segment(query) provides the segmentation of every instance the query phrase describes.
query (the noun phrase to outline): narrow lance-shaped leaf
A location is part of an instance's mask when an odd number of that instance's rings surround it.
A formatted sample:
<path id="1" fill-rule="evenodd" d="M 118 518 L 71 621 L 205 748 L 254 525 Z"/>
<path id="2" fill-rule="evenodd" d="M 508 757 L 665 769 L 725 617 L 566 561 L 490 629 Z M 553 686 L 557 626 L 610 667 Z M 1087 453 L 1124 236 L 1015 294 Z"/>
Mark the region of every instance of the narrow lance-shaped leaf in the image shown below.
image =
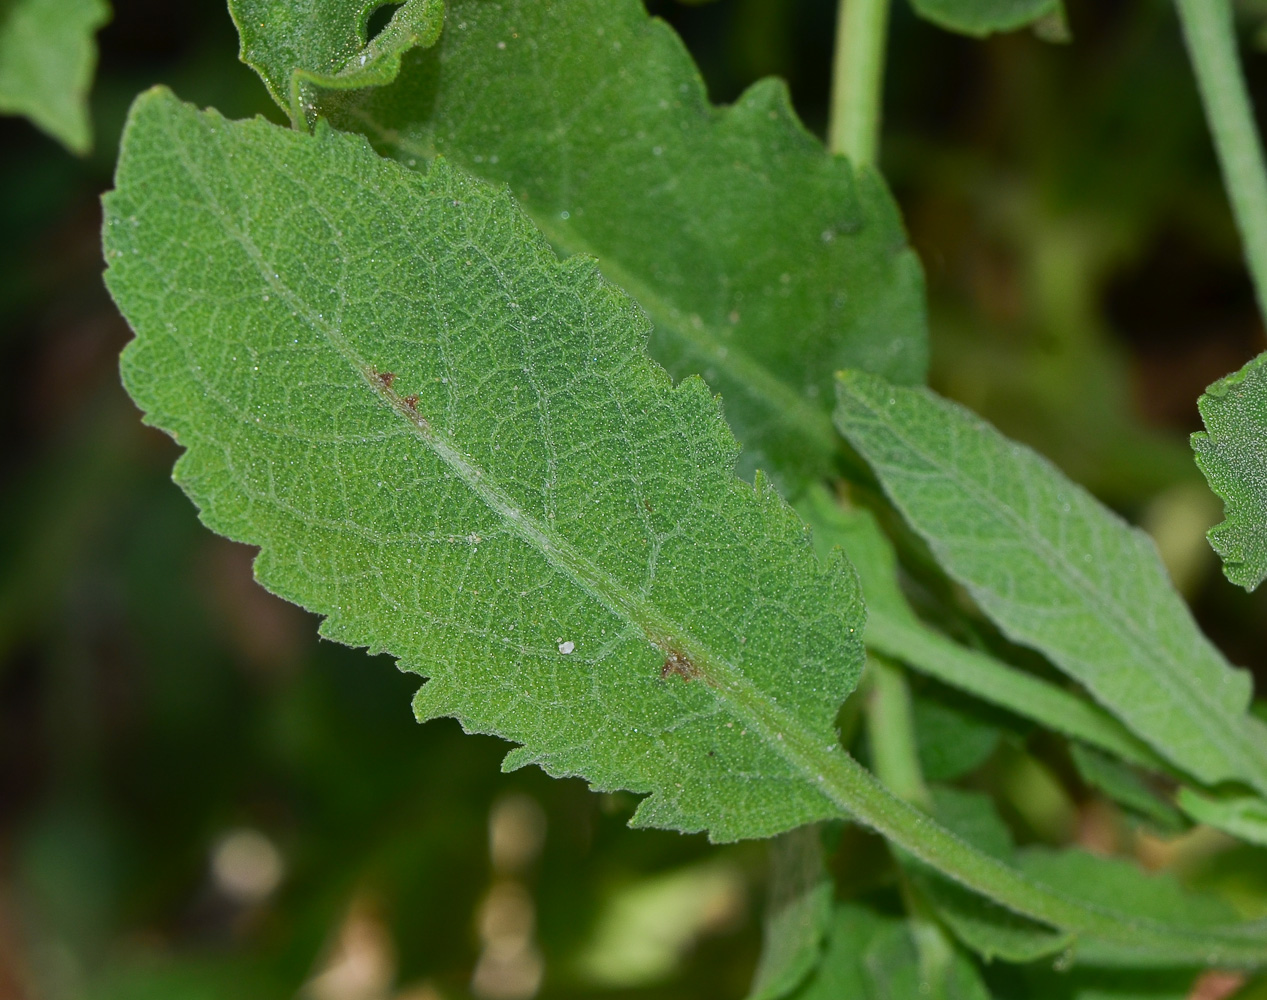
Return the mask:
<path id="1" fill-rule="evenodd" d="M 725 415 L 743 445 L 741 474 L 764 468 L 789 487 L 828 472 L 839 444 L 830 422 L 833 372 L 844 365 L 878 372 L 899 383 L 923 381 L 927 357 L 923 280 L 918 260 L 907 245 L 896 206 L 878 174 L 829 155 L 794 116 L 784 85 L 771 79 L 754 86 L 729 109 L 710 105 L 700 76 L 679 38 L 637 0 L 575 0 L 568 2 L 454 0 L 448 4 L 445 30 L 436 48 L 411 52 L 393 86 L 354 94 L 329 94 L 321 108 L 339 127 L 366 133 L 379 149 L 422 171 L 437 152 L 486 179 L 509 184 L 522 207 L 559 252 L 593 254 L 604 275 L 629 292 L 653 321 L 651 354 L 676 377 L 700 373 L 725 402 Z"/>
<path id="2" fill-rule="evenodd" d="M 87 153 L 92 140 L 87 99 L 96 63 L 95 32 L 110 19 L 110 9 L 104 0 L 9 0 L 0 4 L 0 113 L 24 115 L 75 153 Z"/>
<path id="3" fill-rule="evenodd" d="M 1087 906 L 984 856 L 891 795 L 839 747 L 833 715 L 860 668 L 862 609 L 853 572 L 841 558 L 824 567 L 813 557 L 804 528 L 763 479 L 749 486 L 733 476 L 735 444 L 701 380 L 673 384 L 643 353 L 644 320 L 634 304 L 581 259 L 559 263 L 505 194 L 497 194 L 441 163 L 425 178 L 378 158 L 363 141 L 320 128 L 316 137 L 259 122 L 231 123 L 155 91 L 138 100 L 125 133 L 117 189 L 106 200 L 107 282 L 138 335 L 124 356 L 125 382 L 150 419 L 187 447 L 176 473 L 212 528 L 261 547 L 255 573 L 269 588 L 322 614 L 328 638 L 390 652 L 428 679 L 415 702 L 418 716 L 456 715 L 468 730 L 497 733 L 522 745 L 506 762 L 587 777 L 595 786 L 645 792 L 635 823 L 707 831 L 716 839 L 769 835 L 828 815 L 852 814 L 921 859 L 1019 911 L 1076 929 L 1230 962 L 1267 963 L 1267 947 L 1258 929 L 1133 923 L 1126 914 Z"/>
<path id="4" fill-rule="evenodd" d="M 842 757 L 832 720 L 859 673 L 863 612 L 853 571 L 842 558 L 820 568 L 802 524 L 764 480 L 748 486 L 732 474 L 736 448 L 715 401 L 698 378 L 674 386 L 643 350 L 646 325 L 636 306 L 581 257 L 560 264 L 510 199 L 439 164 L 424 178 L 377 156 L 363 140 L 321 128 L 316 138 L 257 121 L 233 124 L 155 91 L 138 100 L 126 133 L 115 192 L 107 198 L 108 285 L 137 334 L 123 363 L 126 384 L 148 417 L 186 446 L 176 476 L 214 530 L 261 547 L 255 573 L 268 588 L 325 616 L 324 636 L 400 656 L 402 667 L 428 676 L 415 701 L 418 717 L 455 716 L 471 731 L 496 733 L 519 744 L 506 766 L 537 763 L 552 774 L 582 775 L 598 787 L 648 792 L 635 823 L 708 832 L 718 840 L 767 835 L 841 812 L 787 752 L 811 742 L 826 758 Z"/>
<path id="5" fill-rule="evenodd" d="M 1260 355 L 1236 372 L 1212 384 L 1197 402 L 1207 431 L 1193 434 L 1191 440 L 1198 464 L 1212 487 L 1225 501 L 1225 521 L 1211 529 L 1207 537 L 1222 558 L 1227 579 L 1251 591 L 1267 578 L 1267 354 Z"/>
<path id="6" fill-rule="evenodd" d="M 270 93 L 296 125 L 313 119 L 322 90 L 346 90 L 380 86 L 394 80 L 400 69 L 402 54 L 415 46 L 431 46 L 439 35 L 443 21 L 443 0 L 407 0 L 393 12 L 388 23 L 373 39 L 367 39 L 368 22 L 374 11 L 387 5 L 381 0 L 303 0 L 279 3 L 274 0 L 229 0 L 229 9 L 241 36 L 241 59 L 261 75 Z"/>
<path id="7" fill-rule="evenodd" d="M 1186 605 L 1172 587 L 1150 538 L 1121 520 L 1036 453 L 1007 439 L 967 410 L 924 389 L 904 389 L 860 372 L 842 373 L 836 423 L 870 464 L 893 502 L 929 544 L 942 566 L 968 589 L 983 611 L 1013 639 L 1041 651 L 1173 764 L 1209 784 L 1236 779 L 1267 791 L 1267 727 L 1246 714 L 1251 692 L 1250 676 L 1231 667 L 1198 629 Z"/>

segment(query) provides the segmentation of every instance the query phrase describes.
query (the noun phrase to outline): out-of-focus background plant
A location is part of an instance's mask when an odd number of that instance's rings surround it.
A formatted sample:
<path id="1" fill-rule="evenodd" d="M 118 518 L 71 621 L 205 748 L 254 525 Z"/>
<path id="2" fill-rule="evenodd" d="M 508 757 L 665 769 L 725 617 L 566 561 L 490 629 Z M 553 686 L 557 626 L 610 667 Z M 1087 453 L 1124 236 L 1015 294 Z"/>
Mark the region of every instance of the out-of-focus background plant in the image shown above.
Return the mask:
<path id="1" fill-rule="evenodd" d="M 222 0 L 116 0 L 92 90 L 93 151 L 78 159 L 20 117 L 0 118 L 0 942 L 0 998 L 307 997 L 317 1000 L 428 1000 L 439 997 L 742 997 L 757 957 L 766 869 L 764 844 L 711 848 L 703 838 L 625 828 L 635 802 L 535 772 L 499 773 L 503 744 L 443 722 L 417 727 L 407 707 L 414 684 L 389 664 L 317 640 L 314 620 L 253 585 L 248 550 L 208 534 L 168 477 L 176 446 L 140 424 L 118 381 L 116 358 L 129 333 L 100 284 L 99 210 L 128 101 L 155 81 L 234 117 L 277 114 L 255 76 L 236 61 L 237 39 Z M 1202 534 L 1221 515 L 1186 446 L 1203 387 L 1267 347 L 1171 4 L 1161 0 L 1070 0 L 1072 44 L 1050 45 L 1026 31 L 976 42 L 941 32 L 894 6 L 881 159 L 927 273 L 932 308 L 933 385 L 1055 459 L 1067 472 L 1149 529 L 1205 629 L 1231 658 L 1267 682 L 1267 588 L 1249 595 L 1226 582 Z M 978 778 L 1005 799 L 1020 839 L 1134 852 L 1144 864 L 1220 885 L 1249 915 L 1267 911 L 1267 853 L 1204 834 L 1172 839 L 1139 830 L 1041 742 L 1012 735 L 982 748 Z M 714 100 L 729 101 L 760 75 L 783 75 L 811 128 L 825 125 L 835 7 L 833 0 L 657 0 L 649 6 L 676 26 L 703 69 Z M 846 828 L 831 863 L 841 887 L 885 879 L 880 842 Z M 1242 5 L 1250 87 L 1267 109 L 1267 58 L 1251 54 L 1267 26 L 1267 5 Z"/>

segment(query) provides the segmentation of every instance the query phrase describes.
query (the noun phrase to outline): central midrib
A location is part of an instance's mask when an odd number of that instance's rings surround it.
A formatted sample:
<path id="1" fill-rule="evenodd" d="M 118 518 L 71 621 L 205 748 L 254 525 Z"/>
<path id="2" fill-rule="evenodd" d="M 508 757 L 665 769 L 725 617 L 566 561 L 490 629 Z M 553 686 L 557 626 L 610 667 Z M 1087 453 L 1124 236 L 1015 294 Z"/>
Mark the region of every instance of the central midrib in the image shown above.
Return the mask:
<path id="1" fill-rule="evenodd" d="M 1110 630 L 1137 648 L 1149 648 L 1114 601 L 1084 577 L 1040 536 L 1034 535 L 1018 513 L 989 494 L 977 490 L 970 481 L 957 475 L 957 471 L 948 467 L 901 432 L 882 410 L 875 408 L 870 402 L 855 395 L 856 399 L 909 450 L 920 457 L 944 476 L 960 483 L 961 488 L 985 508 L 995 511 L 1002 521 L 1010 522 L 1022 537 L 1033 537 L 1055 571 L 1075 593 L 1080 593 L 1078 584 L 1083 584 L 1086 592 L 1095 594 L 1116 613 L 1106 624 Z M 1246 745 L 1241 727 L 1201 726 L 1202 716 L 1191 716 L 1186 710 L 1186 698 L 1205 706 L 1207 712 L 1227 718 L 1222 706 L 1211 705 L 1201 687 L 1189 688 L 1177 674 L 1179 665 L 1164 647 L 1156 647 L 1157 658 L 1171 667 L 1161 676 L 1175 703 L 1204 733 L 1208 727 L 1212 732 L 1210 738 L 1227 757 L 1228 762 L 1237 761 L 1246 762 L 1246 755 L 1252 748 Z M 1146 736 L 1146 741 L 1165 757 L 1168 747 L 1154 736 Z M 1256 776 L 1252 783 L 1262 791 L 1264 785 L 1262 776 Z M 1225 728 L 1234 730 L 1230 743 L 1225 737 Z M 1220 777 L 1249 777 L 1239 773 Z M 1120 629 L 1116 623 L 1120 617 L 1124 624 Z M 1090 681 L 1083 681 L 1091 688 Z"/>

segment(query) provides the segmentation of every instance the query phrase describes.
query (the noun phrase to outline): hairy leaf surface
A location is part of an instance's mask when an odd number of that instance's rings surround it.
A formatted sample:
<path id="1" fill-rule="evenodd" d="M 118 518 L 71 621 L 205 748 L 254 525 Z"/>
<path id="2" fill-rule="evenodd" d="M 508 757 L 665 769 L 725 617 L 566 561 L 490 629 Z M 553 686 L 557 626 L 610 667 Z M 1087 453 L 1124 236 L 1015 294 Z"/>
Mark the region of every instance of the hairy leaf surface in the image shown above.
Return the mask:
<path id="1" fill-rule="evenodd" d="M 12 0 L 0 4 L 0 113 L 21 114 L 76 153 L 88 152 L 92 139 L 87 99 L 98 55 L 93 35 L 110 19 L 110 9 L 105 0 Z"/>
<path id="2" fill-rule="evenodd" d="M 302 0 L 280 3 L 270 0 L 229 0 L 229 8 L 241 38 L 241 59 L 259 73 L 272 96 L 296 125 L 313 118 L 322 90 L 349 90 L 382 85 L 393 81 L 400 69 L 402 54 L 413 47 L 433 45 L 443 24 L 443 0 L 408 0 L 394 11 L 388 23 L 373 39 L 367 39 L 368 24 L 373 11 L 384 6 L 383 0 Z"/>
<path id="3" fill-rule="evenodd" d="M 872 467 L 893 502 L 928 543 L 945 570 L 967 587 L 979 605 L 1011 638 L 1041 651 L 1173 764 L 1208 783 L 1237 779 L 1267 790 L 1267 727 L 1245 713 L 1252 693 L 1249 674 L 1232 668 L 1198 629 L 1186 605 L 1171 586 L 1151 539 L 1116 516 L 1036 453 L 1009 440 L 967 410 L 926 390 L 896 387 L 868 374 L 854 372 L 841 375 L 837 424 Z"/>
<path id="4" fill-rule="evenodd" d="M 139 98 L 126 133 L 115 192 L 107 197 L 108 285 L 138 335 L 124 356 L 125 383 L 148 417 L 185 446 L 176 476 L 214 530 L 261 547 L 255 571 L 267 588 L 326 617 L 321 632 L 333 640 L 395 654 L 403 667 L 429 677 L 415 700 L 418 717 L 455 716 L 468 730 L 498 734 L 521 745 L 506 761 L 646 794 L 635 823 L 709 832 L 716 840 L 763 836 L 841 812 L 788 749 L 813 745 L 825 761 L 843 757 L 832 720 L 860 671 L 863 613 L 855 576 L 843 557 L 822 567 L 800 522 L 763 478 L 749 486 L 733 476 L 736 445 L 702 380 L 674 384 L 645 354 L 646 322 L 635 305 L 581 256 L 560 263 L 509 198 L 439 162 L 426 177 L 378 157 L 364 140 L 320 127 L 316 137 L 256 121 L 232 123 L 157 91 Z"/>
<path id="5" fill-rule="evenodd" d="M 949 30 L 980 37 L 996 32 L 1011 31 L 1044 18 L 1063 16 L 1062 0 L 912 0 L 912 5 L 921 16 Z"/>
<path id="6" fill-rule="evenodd" d="M 878 174 L 829 155 L 796 119 L 781 82 L 759 82 L 731 108 L 713 107 L 687 51 L 668 25 L 647 15 L 639 0 L 583 0 L 562 4 L 523 0 L 452 0 L 438 46 L 410 53 L 394 86 L 353 94 L 331 94 L 322 108 L 339 127 L 365 132 L 379 149 L 422 171 L 437 152 L 482 177 L 509 185 L 523 208 L 561 254 L 582 252 L 598 258 L 602 272 L 632 295 L 652 319 L 651 354 L 676 377 L 700 373 L 724 399 L 726 417 L 745 448 L 740 460 L 744 477 L 763 467 L 787 485 L 827 472 L 839 443 L 830 424 L 833 372 L 842 365 L 872 370 L 902 384 L 923 381 L 927 359 L 922 273 L 907 243 L 897 209 Z"/>
<path id="7" fill-rule="evenodd" d="M 1207 431 L 1193 434 L 1191 440 L 1198 464 L 1212 487 L 1225 501 L 1225 521 L 1211 529 L 1207 537 L 1222 559 L 1226 576 L 1233 582 L 1251 591 L 1267 579 L 1267 354 L 1262 354 L 1236 372 L 1212 384 L 1197 402 Z"/>

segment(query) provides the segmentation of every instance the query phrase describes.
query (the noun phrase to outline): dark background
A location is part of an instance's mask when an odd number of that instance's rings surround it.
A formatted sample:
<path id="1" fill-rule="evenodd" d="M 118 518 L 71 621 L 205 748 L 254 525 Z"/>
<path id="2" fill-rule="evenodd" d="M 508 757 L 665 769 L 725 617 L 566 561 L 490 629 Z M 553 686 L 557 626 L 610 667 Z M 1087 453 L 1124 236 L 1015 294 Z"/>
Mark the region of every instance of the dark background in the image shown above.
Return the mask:
<path id="1" fill-rule="evenodd" d="M 315 619 L 268 596 L 250 581 L 251 552 L 209 534 L 169 478 L 176 447 L 146 427 L 118 384 L 116 357 L 129 334 L 100 283 L 99 194 L 108 187 L 118 134 L 131 97 L 157 81 L 231 116 L 278 115 L 253 73 L 236 61 L 237 39 L 221 0 L 115 0 L 93 96 L 96 152 L 78 161 L 19 119 L 0 118 L 0 961 L 0 998 L 293 996 L 302 982 L 351 958 L 372 969 L 365 990 L 306 995 L 422 1000 L 465 996 L 481 949 L 478 908 L 499 875 L 489 858 L 489 811 L 507 800 L 547 821 L 543 849 L 513 876 L 533 901 L 546 996 L 592 995 L 605 987 L 625 997 L 741 997 L 755 961 L 765 860 L 760 844 L 711 849 L 702 838 L 624 828 L 635 802 L 529 771 L 500 774 L 504 744 L 441 721 L 417 727 L 408 709 L 414 683 L 381 659 L 316 641 Z M 882 162 L 929 276 L 935 385 L 1039 449 L 1153 534 L 1204 626 L 1229 657 L 1267 679 L 1267 590 L 1251 597 L 1225 583 L 1201 535 L 1221 512 L 1192 463 L 1185 436 L 1199 427 L 1195 400 L 1205 385 L 1267 348 L 1170 4 L 1159 0 L 1068 0 L 1074 43 L 1048 46 L 1025 31 L 979 43 L 921 24 L 899 0 L 894 3 Z M 656 0 L 650 8 L 675 24 L 700 63 L 715 100 L 729 101 L 762 74 L 785 76 L 804 120 L 820 133 L 825 122 L 835 10 L 831 0 L 723 0 L 699 6 Z M 249 901 L 226 890 L 211 861 L 227 834 L 246 829 L 262 834 L 285 866 L 277 890 Z M 658 966 L 640 979 L 599 946 L 604 920 L 636 939 L 638 904 L 664 935 Z M 1267 109 L 1267 57 L 1245 50 L 1257 105 Z M 864 840 L 849 845 L 860 866 L 876 846 Z"/>

